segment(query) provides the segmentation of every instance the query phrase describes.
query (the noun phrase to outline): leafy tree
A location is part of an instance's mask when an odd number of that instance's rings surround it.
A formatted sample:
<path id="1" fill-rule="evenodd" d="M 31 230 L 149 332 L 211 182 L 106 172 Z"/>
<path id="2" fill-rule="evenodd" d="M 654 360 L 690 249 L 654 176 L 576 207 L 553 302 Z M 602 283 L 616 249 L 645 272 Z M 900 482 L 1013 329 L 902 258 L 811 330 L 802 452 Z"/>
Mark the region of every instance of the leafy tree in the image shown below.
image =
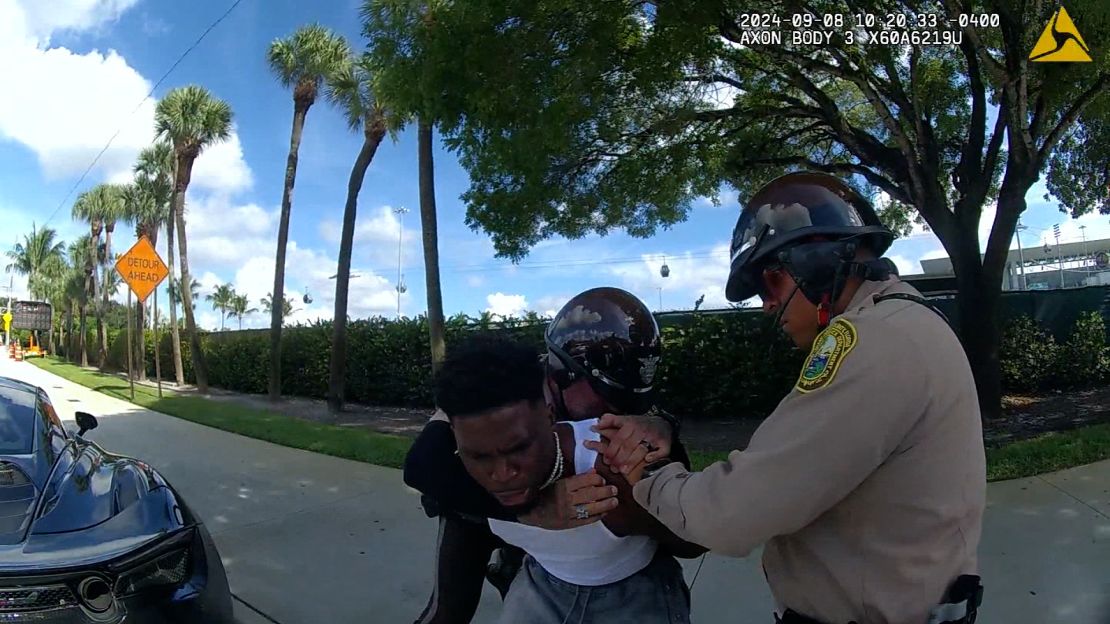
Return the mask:
<path id="1" fill-rule="evenodd" d="M 446 33 L 437 26 L 439 12 L 450 8 L 447 3 L 432 1 L 405 2 L 365 0 L 362 10 L 364 33 L 371 42 L 370 61 L 379 83 L 395 83 L 402 72 L 408 75 L 409 84 L 402 90 L 379 86 L 378 91 L 398 118 L 417 123 L 417 135 L 421 224 L 432 370 L 437 370 L 445 355 L 445 323 L 443 310 L 438 248 L 438 221 L 435 196 L 433 146 L 439 100 L 444 94 L 440 84 L 446 77 L 438 72 L 438 68 L 427 64 L 416 66 L 406 62 L 412 58 L 423 58 L 427 55 L 420 50 L 433 38 L 412 35 L 424 29 L 435 31 L 439 42 Z"/>
<path id="2" fill-rule="evenodd" d="M 998 309 L 1005 258 L 1030 187 L 1043 174 L 1056 198 L 1074 215 L 1110 208 L 1110 170 L 1106 166 L 1110 136 L 1110 44 L 1110 7 L 1095 0 L 1069 2 L 1068 9 L 1095 57 L 1093 63 L 1030 63 L 1029 54 L 1056 7 L 1048 3 L 993 0 L 728 2 L 667 3 L 654 1 L 486 0 L 438 4 L 430 19 L 423 19 L 424 5 L 403 0 L 371 0 L 372 15 L 381 22 L 372 41 L 378 95 L 399 109 L 433 113 L 468 172 L 467 223 L 490 233 L 499 255 L 519 260 L 533 244 L 553 234 L 572 238 L 619 229 L 643 238 L 686 217 L 696 196 L 716 196 L 723 184 L 746 196 L 772 177 L 793 169 L 812 169 L 850 177 L 874 196 L 881 189 L 890 199 L 884 218 L 901 229 L 919 217 L 937 234 L 953 261 L 959 292 L 961 335 L 975 374 L 985 417 L 1000 412 Z M 853 22 L 862 13 L 903 16 L 912 22 L 921 13 L 959 21 L 961 15 L 997 14 L 999 26 L 956 25 L 951 45 L 868 45 L 846 39 L 863 35 Z M 781 45 L 752 42 L 744 22 L 751 14 L 843 16 L 846 25 L 824 46 L 795 44 L 787 36 Z M 977 229 L 986 205 L 997 205 L 986 250 L 980 248 Z"/>
<path id="3" fill-rule="evenodd" d="M 284 86 L 293 90 L 294 111 L 290 147 L 288 156 L 279 226 L 273 291 L 279 299 L 284 297 L 285 260 L 292 200 L 300 141 L 307 113 L 316 100 L 324 80 L 342 68 L 350 54 L 349 46 L 344 38 L 317 24 L 299 28 L 290 38 L 274 40 L 269 49 L 268 59 L 271 70 Z M 273 400 L 281 396 L 281 332 L 283 319 L 275 310 L 271 318 L 271 355 L 269 385 L 269 395 Z"/>

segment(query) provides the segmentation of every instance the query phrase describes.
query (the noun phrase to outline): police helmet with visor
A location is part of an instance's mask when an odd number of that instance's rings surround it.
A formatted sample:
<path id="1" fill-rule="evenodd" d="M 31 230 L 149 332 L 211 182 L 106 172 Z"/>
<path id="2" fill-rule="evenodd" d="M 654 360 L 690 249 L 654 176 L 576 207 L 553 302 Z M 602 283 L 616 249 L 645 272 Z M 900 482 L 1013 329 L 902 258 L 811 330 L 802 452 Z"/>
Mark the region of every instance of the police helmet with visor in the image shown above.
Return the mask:
<path id="1" fill-rule="evenodd" d="M 893 240 L 893 233 L 881 224 L 871 204 L 841 180 L 827 174 L 800 172 L 781 176 L 759 189 L 742 210 L 732 236 L 730 272 L 726 287 L 726 297 L 731 301 L 742 301 L 758 294 L 762 287 L 762 272 L 769 265 L 790 261 L 786 252 L 794 249 L 795 266 L 812 266 L 826 258 L 835 258 L 829 264 L 843 258 L 843 247 L 803 249 L 801 244 L 814 241 L 838 241 L 853 240 L 868 247 L 877 257 L 884 253 Z M 811 297 L 812 289 L 805 289 L 807 297 Z M 794 274 L 795 279 L 802 279 L 805 275 Z"/>
<path id="2" fill-rule="evenodd" d="M 593 391 L 613 407 L 626 413 L 642 414 L 653 406 L 656 398 L 655 376 L 661 353 L 661 339 L 657 323 L 644 303 L 627 291 L 609 286 L 584 291 L 567 302 L 551 322 L 545 334 L 547 348 L 546 365 L 548 374 L 561 392 L 580 379 L 586 379 Z"/>

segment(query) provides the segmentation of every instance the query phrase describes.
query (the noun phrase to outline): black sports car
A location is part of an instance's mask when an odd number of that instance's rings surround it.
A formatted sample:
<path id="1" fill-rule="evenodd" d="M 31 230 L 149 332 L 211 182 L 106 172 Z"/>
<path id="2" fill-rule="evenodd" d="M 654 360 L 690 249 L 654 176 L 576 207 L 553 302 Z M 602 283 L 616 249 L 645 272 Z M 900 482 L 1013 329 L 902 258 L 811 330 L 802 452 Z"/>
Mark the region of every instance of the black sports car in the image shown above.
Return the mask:
<path id="1" fill-rule="evenodd" d="M 78 433 L 67 433 L 43 389 L 0 376 L 0 622 L 119 623 L 178 622 L 233 623 L 231 597 L 222 563 L 207 529 L 160 474 L 140 460 L 112 454 L 82 437 L 98 423 L 93 415 L 77 412 Z"/>

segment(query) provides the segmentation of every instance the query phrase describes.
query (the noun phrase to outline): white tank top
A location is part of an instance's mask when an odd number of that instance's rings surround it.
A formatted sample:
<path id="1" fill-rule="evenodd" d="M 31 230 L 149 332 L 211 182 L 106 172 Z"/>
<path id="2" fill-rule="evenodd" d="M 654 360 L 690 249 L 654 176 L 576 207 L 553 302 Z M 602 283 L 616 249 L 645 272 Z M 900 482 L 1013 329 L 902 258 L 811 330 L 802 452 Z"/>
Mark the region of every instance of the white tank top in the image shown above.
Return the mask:
<path id="1" fill-rule="evenodd" d="M 568 583 L 586 586 L 596 586 L 617 582 L 629 577 L 647 566 L 656 554 L 657 542 L 652 538 L 642 535 L 623 537 L 616 536 L 600 521 L 576 528 L 564 530 L 549 530 L 520 523 L 489 519 L 490 530 L 507 542 L 521 548 L 534 558 L 548 573 Z M 600 440 L 600 435 L 590 429 L 597 419 L 576 422 L 568 422 L 574 431 L 575 447 L 574 465 L 576 474 L 581 474 L 594 467 L 598 452 L 583 447 L 584 440 Z"/>

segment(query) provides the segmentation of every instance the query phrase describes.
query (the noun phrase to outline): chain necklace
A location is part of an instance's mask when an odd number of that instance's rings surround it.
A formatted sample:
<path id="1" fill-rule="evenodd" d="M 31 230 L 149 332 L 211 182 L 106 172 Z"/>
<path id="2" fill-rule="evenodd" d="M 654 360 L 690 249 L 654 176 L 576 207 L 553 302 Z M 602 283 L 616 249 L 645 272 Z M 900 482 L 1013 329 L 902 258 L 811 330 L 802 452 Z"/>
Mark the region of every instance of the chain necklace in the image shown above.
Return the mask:
<path id="1" fill-rule="evenodd" d="M 564 466 L 564 460 L 559 436 L 556 430 L 552 431 L 555 441 L 556 455 L 555 464 L 550 475 L 547 480 L 540 488 L 541 490 L 545 489 L 563 476 Z"/>

